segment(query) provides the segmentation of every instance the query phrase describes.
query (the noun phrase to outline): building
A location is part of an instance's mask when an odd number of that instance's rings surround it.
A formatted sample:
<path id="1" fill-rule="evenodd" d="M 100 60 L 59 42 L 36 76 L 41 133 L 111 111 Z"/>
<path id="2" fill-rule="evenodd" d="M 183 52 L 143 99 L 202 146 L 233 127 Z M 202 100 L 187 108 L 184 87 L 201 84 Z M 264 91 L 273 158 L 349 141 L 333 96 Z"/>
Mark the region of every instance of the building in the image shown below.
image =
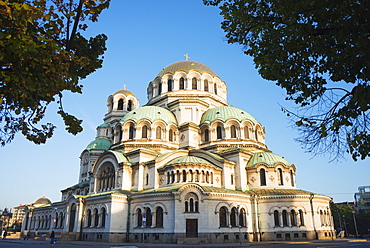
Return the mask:
<path id="1" fill-rule="evenodd" d="M 162 69 L 147 88 L 148 103 L 142 107 L 133 93 L 125 89 L 117 91 L 107 98 L 107 111 L 104 117 L 104 123 L 97 127 L 97 137 L 81 152 L 79 182 L 63 190 L 61 201 L 38 206 L 30 207 L 24 220 L 24 227 L 31 231 L 48 232 L 53 229 L 62 239 L 119 242 L 124 241 L 162 243 L 199 243 L 246 242 L 276 240 L 324 239 L 335 238 L 329 205 L 330 197 L 302 190 L 296 189 L 296 166 L 268 149 L 265 143 L 265 128 L 254 117 L 242 109 L 229 105 L 227 101 L 227 86 L 211 68 L 199 62 L 186 60 L 173 63 Z"/>
<path id="2" fill-rule="evenodd" d="M 355 193 L 354 197 L 356 202 L 356 206 L 357 210 L 370 210 L 370 186 L 362 186 L 358 187 L 358 193 Z"/>

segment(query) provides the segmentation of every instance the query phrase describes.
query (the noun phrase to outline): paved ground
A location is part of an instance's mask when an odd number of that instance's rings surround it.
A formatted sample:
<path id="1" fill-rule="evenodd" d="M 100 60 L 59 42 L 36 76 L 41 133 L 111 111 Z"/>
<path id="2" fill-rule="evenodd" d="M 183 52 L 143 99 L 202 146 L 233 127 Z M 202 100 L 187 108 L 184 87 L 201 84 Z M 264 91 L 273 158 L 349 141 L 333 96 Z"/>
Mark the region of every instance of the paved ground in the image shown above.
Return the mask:
<path id="1" fill-rule="evenodd" d="M 191 247 L 192 248 L 201 248 L 218 247 L 222 248 L 247 247 L 249 248 L 254 247 L 267 247 L 282 248 L 294 246 L 295 247 L 315 247 L 319 248 L 326 247 L 330 248 L 337 247 L 350 247 L 361 248 L 370 247 L 370 240 L 362 239 L 338 239 L 333 241 L 329 240 L 299 241 L 279 241 L 269 242 L 247 243 L 240 244 L 238 243 L 206 244 L 200 245 L 188 245 L 166 244 L 119 243 L 90 242 L 88 241 L 58 241 L 54 247 L 59 248 L 86 248 L 90 247 L 117 248 L 160 248 L 164 247 L 185 248 Z M 8 239 L 4 240 L 0 240 L 0 248 L 36 248 L 49 247 L 50 245 L 48 241 L 30 240 Z"/>

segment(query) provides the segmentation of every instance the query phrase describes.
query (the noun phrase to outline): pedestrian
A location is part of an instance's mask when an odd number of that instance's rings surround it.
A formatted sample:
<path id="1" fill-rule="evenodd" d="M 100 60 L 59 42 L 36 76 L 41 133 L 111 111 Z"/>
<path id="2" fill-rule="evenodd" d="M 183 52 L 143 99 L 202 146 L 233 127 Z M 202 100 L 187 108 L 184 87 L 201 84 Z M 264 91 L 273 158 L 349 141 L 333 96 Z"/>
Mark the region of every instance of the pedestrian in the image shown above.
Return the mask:
<path id="1" fill-rule="evenodd" d="M 39 235 L 39 233 L 37 229 L 35 231 L 35 237 L 38 237 Z"/>
<path id="2" fill-rule="evenodd" d="M 2 233 L 2 239 L 4 240 L 5 239 L 7 235 L 7 231 L 5 230 L 3 230 Z"/>
<path id="3" fill-rule="evenodd" d="M 23 232 L 23 237 L 25 241 L 27 239 L 28 241 L 28 231 L 26 228 Z"/>
<path id="4" fill-rule="evenodd" d="M 56 242 L 55 233 L 56 232 L 52 231 L 50 237 L 50 242 L 51 246 L 54 246 L 55 242 Z"/>

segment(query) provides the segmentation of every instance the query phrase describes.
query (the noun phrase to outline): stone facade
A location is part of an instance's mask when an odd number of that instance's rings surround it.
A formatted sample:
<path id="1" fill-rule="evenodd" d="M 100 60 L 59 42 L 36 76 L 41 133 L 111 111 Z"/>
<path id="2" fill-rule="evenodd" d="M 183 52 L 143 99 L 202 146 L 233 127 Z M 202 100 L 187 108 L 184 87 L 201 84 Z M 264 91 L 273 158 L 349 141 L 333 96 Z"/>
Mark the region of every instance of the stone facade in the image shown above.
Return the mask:
<path id="1" fill-rule="evenodd" d="M 23 227 L 31 231 L 48 232 L 53 230 L 63 239 L 78 239 L 109 242 L 142 241 L 156 243 L 208 243 L 247 242 L 277 240 L 325 239 L 335 237 L 329 205 L 330 197 L 296 189 L 296 167 L 280 156 L 271 152 L 265 144 L 265 129 L 257 120 L 245 111 L 227 104 L 227 86 L 210 67 L 194 61 L 180 61 L 165 67 L 147 87 L 148 103 L 142 108 L 133 93 L 125 89 L 117 91 L 107 99 L 107 110 L 103 124 L 97 127 L 97 136 L 81 154 L 79 183 L 62 191 L 62 198 L 60 202 L 28 207 Z"/>

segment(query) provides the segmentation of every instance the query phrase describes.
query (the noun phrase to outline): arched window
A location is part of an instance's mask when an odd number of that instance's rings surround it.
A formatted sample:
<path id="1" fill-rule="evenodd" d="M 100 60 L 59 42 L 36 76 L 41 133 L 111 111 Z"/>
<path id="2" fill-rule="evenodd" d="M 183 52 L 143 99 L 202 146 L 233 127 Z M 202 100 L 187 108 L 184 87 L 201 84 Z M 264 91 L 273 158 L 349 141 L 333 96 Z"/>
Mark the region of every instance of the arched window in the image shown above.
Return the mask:
<path id="1" fill-rule="evenodd" d="M 219 213 L 219 223 L 220 227 L 226 227 L 227 225 L 227 208 L 225 207 L 221 207 Z"/>
<path id="2" fill-rule="evenodd" d="M 115 187 L 115 171 L 114 166 L 109 162 L 105 162 L 100 168 L 97 174 L 97 190 L 100 191 L 104 191 L 109 190 Z"/>
<path id="3" fill-rule="evenodd" d="M 217 84 L 215 82 L 214 87 L 214 94 L 218 95 L 217 94 Z"/>
<path id="4" fill-rule="evenodd" d="M 237 227 L 237 221 L 236 223 L 237 217 L 236 209 L 234 206 L 231 210 L 230 218 L 230 222 L 231 226 L 235 227 L 236 225 Z"/>
<path id="5" fill-rule="evenodd" d="M 132 110 L 132 106 L 133 104 L 132 100 L 128 100 L 127 111 L 131 111 Z"/>
<path id="6" fill-rule="evenodd" d="M 146 177 L 146 185 L 150 184 L 149 183 L 149 174 L 147 172 Z"/>
<path id="7" fill-rule="evenodd" d="M 282 213 L 283 226 L 288 226 L 288 214 L 286 210 L 283 210 Z"/>
<path id="8" fill-rule="evenodd" d="M 168 79 L 167 82 L 167 91 L 170 92 L 173 90 L 173 81 L 170 79 Z"/>
<path id="9" fill-rule="evenodd" d="M 148 128 L 145 124 L 142 128 L 142 138 L 148 138 Z"/>
<path id="10" fill-rule="evenodd" d="M 299 215 L 299 224 L 300 226 L 304 226 L 305 225 L 304 220 L 304 214 L 302 210 L 300 210 L 298 211 Z"/>
<path id="11" fill-rule="evenodd" d="M 274 212 L 274 224 L 276 227 L 280 226 L 279 213 L 276 209 Z"/>
<path id="12" fill-rule="evenodd" d="M 91 211 L 89 208 L 87 211 L 87 222 L 86 227 L 90 227 L 92 223 L 92 216 Z"/>
<path id="13" fill-rule="evenodd" d="M 290 215 L 290 220 L 291 226 L 297 226 L 297 216 L 295 210 L 291 210 Z"/>
<path id="14" fill-rule="evenodd" d="M 175 181 L 175 175 L 173 171 L 171 173 L 171 183 L 174 183 Z"/>
<path id="15" fill-rule="evenodd" d="M 60 213 L 60 218 L 59 227 L 62 228 L 64 227 L 64 218 L 63 213 Z"/>
<path id="16" fill-rule="evenodd" d="M 249 130 L 248 126 L 245 126 L 244 129 L 244 135 L 245 139 L 249 139 L 250 138 L 249 134 Z"/>
<path id="17" fill-rule="evenodd" d="M 162 92 L 162 83 L 159 83 L 158 86 L 158 94 L 159 96 Z"/>
<path id="18" fill-rule="evenodd" d="M 131 123 L 129 129 L 129 138 L 130 140 L 134 139 L 134 138 L 135 134 L 134 136 L 135 131 L 134 124 Z"/>
<path id="19" fill-rule="evenodd" d="M 185 212 L 199 212 L 198 197 L 195 193 L 188 193 L 185 197 Z"/>
<path id="20" fill-rule="evenodd" d="M 121 99 L 118 101 L 118 105 L 117 110 L 123 110 L 123 99 Z"/>
<path id="21" fill-rule="evenodd" d="M 169 141 L 173 142 L 174 140 L 174 133 L 172 129 L 170 129 L 169 132 Z"/>
<path id="22" fill-rule="evenodd" d="M 222 131 L 222 127 L 221 126 L 217 126 L 216 130 L 217 134 L 217 139 L 222 139 L 223 138 Z"/>
<path id="23" fill-rule="evenodd" d="M 167 172 L 167 184 L 171 183 L 170 182 L 170 172 Z"/>
<path id="24" fill-rule="evenodd" d="M 98 209 L 94 209 L 94 216 L 95 218 L 94 221 L 95 219 L 94 224 L 95 227 L 99 226 L 99 216 Z"/>
<path id="25" fill-rule="evenodd" d="M 234 183 L 234 177 L 232 173 L 231 175 L 231 185 L 235 184 Z"/>
<path id="26" fill-rule="evenodd" d="M 183 77 L 181 77 L 179 81 L 180 81 L 179 85 L 179 89 L 181 90 L 185 89 L 185 82 Z"/>
<path id="27" fill-rule="evenodd" d="M 102 217 L 101 223 L 102 221 L 101 226 L 104 227 L 105 227 L 106 217 L 106 209 L 103 207 L 101 210 L 101 219 Z"/>
<path id="28" fill-rule="evenodd" d="M 239 214 L 239 226 L 244 227 L 246 227 L 246 216 L 245 209 L 243 208 L 241 208 Z"/>
<path id="29" fill-rule="evenodd" d="M 73 203 L 71 206 L 71 208 L 69 220 L 69 229 L 68 227 L 69 232 L 73 232 L 74 231 L 74 227 L 76 218 L 76 204 Z"/>
<path id="30" fill-rule="evenodd" d="M 194 78 L 192 78 L 192 89 L 195 90 L 197 89 L 197 80 L 194 76 Z"/>
<path id="31" fill-rule="evenodd" d="M 206 129 L 204 131 L 204 142 L 208 142 L 209 140 L 209 131 L 210 130 Z"/>
<path id="32" fill-rule="evenodd" d="M 209 91 L 209 87 L 208 80 L 204 80 L 204 91 Z"/>
<path id="33" fill-rule="evenodd" d="M 266 186 L 266 176 L 265 169 L 261 169 L 260 172 L 260 185 L 262 186 Z"/>
<path id="34" fill-rule="evenodd" d="M 58 213 L 55 213 L 55 217 L 54 228 L 57 228 L 59 223 Z M 27 219 L 26 223 L 28 221 Z M 26 227 L 28 226 L 26 225 L 25 225 Z"/>
<path id="35" fill-rule="evenodd" d="M 163 209 L 161 207 L 157 207 L 156 212 L 156 221 L 155 226 L 158 227 L 163 227 Z"/>
<path id="36" fill-rule="evenodd" d="M 236 127 L 233 125 L 231 125 L 230 130 L 230 137 L 232 138 L 236 138 Z"/>
<path id="37" fill-rule="evenodd" d="M 291 169 L 290 174 L 291 186 L 294 187 L 294 175 L 292 170 Z"/>
<path id="38" fill-rule="evenodd" d="M 152 226 L 152 215 L 151 210 L 150 208 L 146 208 L 146 226 L 150 226 L 148 227 Z"/>
<path id="39" fill-rule="evenodd" d="M 185 182 L 187 181 L 187 177 L 186 170 L 183 170 L 182 173 L 182 181 Z"/>
<path id="40" fill-rule="evenodd" d="M 281 168 L 278 168 L 278 176 L 277 174 L 278 178 L 278 183 L 279 185 L 283 185 L 283 173 Z"/>
<path id="41" fill-rule="evenodd" d="M 142 226 L 142 211 L 139 207 L 137 210 L 137 225 L 138 227 Z"/>
<path id="42" fill-rule="evenodd" d="M 159 125 L 156 129 L 156 139 L 161 139 L 162 135 L 162 130 L 160 126 Z"/>

